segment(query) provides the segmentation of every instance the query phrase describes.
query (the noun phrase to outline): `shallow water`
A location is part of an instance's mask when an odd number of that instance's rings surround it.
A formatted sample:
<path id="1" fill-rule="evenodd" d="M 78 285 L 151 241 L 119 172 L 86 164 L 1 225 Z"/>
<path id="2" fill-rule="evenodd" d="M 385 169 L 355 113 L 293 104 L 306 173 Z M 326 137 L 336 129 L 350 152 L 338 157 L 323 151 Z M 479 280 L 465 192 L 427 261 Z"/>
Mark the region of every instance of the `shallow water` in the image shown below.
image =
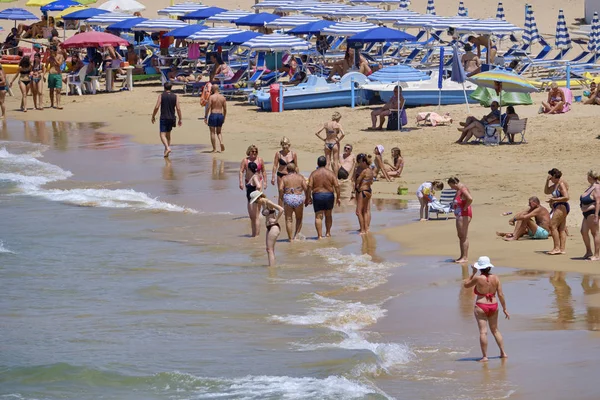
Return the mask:
<path id="1" fill-rule="evenodd" d="M 0 399 L 415 399 L 553 398 L 554 393 L 568 393 L 578 386 L 582 398 L 598 398 L 598 389 L 581 387 L 598 369 L 598 308 L 588 300 L 599 293 L 597 277 L 526 275 L 501 267 L 514 318 L 505 324 L 510 361 L 492 360 L 487 367 L 469 360 L 478 355 L 475 323 L 472 318 L 472 294 L 459 288 L 464 271 L 440 258 L 401 257 L 398 246 L 377 235 L 362 237 L 355 233 L 357 222 L 350 205 L 335 213 L 334 238 L 316 242 L 311 211 L 306 212 L 303 231 L 307 238 L 290 245 L 282 234 L 276 250 L 279 267 L 265 268 L 264 238 L 250 239 L 244 193 L 237 188 L 237 167 L 203 154 L 198 146 L 174 146 L 173 160 L 163 160 L 160 146 L 139 146 L 120 136 L 102 134 L 99 125 L 60 123 L 26 123 L 11 121 L 0 126 L 0 280 L 3 295 L 0 299 Z M 413 219 L 414 204 L 378 200 L 374 205 L 373 231 Z M 571 382 L 565 385 L 540 384 L 544 376 Z M 554 351 L 556 342 L 564 343 L 564 353 Z"/>

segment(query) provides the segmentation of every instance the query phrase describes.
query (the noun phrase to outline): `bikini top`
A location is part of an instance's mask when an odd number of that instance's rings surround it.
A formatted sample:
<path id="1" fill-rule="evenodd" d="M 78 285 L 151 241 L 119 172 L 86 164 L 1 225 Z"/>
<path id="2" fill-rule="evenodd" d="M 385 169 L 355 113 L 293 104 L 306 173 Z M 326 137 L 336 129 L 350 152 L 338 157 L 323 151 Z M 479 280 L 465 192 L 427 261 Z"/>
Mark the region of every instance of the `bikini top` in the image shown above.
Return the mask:
<path id="1" fill-rule="evenodd" d="M 24 69 L 19 72 L 22 75 L 29 75 L 30 71 L 31 73 L 31 68 L 27 68 L 29 69 Z"/>
<path id="2" fill-rule="evenodd" d="M 591 191 L 586 195 L 581 195 L 580 198 L 580 206 L 589 205 L 596 202 L 594 201 L 596 200 L 592 199 L 591 195 L 593 191 Z M 589 190 L 591 187 L 587 189 Z"/>
<path id="3" fill-rule="evenodd" d="M 303 191 L 302 187 L 297 187 L 295 188 L 286 188 L 284 189 L 284 193 L 289 194 L 302 194 L 303 192 Z"/>
<path id="4" fill-rule="evenodd" d="M 557 183 L 557 185 L 553 192 L 552 191 L 552 196 L 556 198 L 562 197 L 562 194 L 561 194 L 559 185 Z"/>
<path id="5" fill-rule="evenodd" d="M 281 157 L 281 152 L 280 154 L 279 161 L 279 165 L 282 166 L 286 166 L 288 163 L 289 162 L 284 159 L 286 158 Z M 291 151 L 290 154 L 293 154 Z"/>
<path id="6" fill-rule="evenodd" d="M 479 296 L 483 296 L 487 299 L 491 301 L 495 296 L 495 293 L 487 293 L 485 294 L 481 293 L 478 291 L 476 285 L 474 288 L 474 294 Z M 487 275 L 483 275 L 486 277 L 486 281 L 489 282 L 489 276 Z"/>
<path id="7" fill-rule="evenodd" d="M 266 208 L 262 210 L 262 215 L 266 217 L 272 214 L 275 214 L 275 210 L 274 209 L 270 209 Z"/>

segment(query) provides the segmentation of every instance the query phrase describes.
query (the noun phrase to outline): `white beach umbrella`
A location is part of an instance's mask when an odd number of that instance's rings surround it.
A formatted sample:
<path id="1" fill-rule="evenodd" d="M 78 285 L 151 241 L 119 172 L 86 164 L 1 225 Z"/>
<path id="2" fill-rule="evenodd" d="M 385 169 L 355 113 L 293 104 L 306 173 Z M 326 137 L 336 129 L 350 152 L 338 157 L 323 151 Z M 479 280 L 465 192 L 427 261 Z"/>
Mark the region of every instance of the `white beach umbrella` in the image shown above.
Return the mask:
<path id="1" fill-rule="evenodd" d="M 295 0 L 264 0 L 252 6 L 252 8 L 257 9 L 276 9 L 282 6 L 290 4 L 295 2 Z"/>
<path id="2" fill-rule="evenodd" d="M 367 22 L 376 23 L 392 23 L 404 19 L 411 17 L 418 16 L 422 15 L 409 10 L 399 9 L 397 10 L 389 11 L 380 13 L 367 18 L 366 19 Z"/>
<path id="3" fill-rule="evenodd" d="M 296 51 L 307 50 L 311 47 L 310 43 L 295 36 L 280 34 L 270 34 L 266 35 L 261 35 L 241 44 L 241 47 L 245 47 L 257 51 Z"/>
<path id="4" fill-rule="evenodd" d="M 352 6 L 354 7 L 349 7 L 341 9 L 333 12 L 332 16 L 337 18 L 348 17 L 356 18 L 367 17 L 379 14 L 383 11 L 377 7 L 367 6 Z"/>
<path id="5" fill-rule="evenodd" d="M 509 34 L 523 31 L 523 28 L 521 28 L 505 21 L 494 19 L 477 20 L 476 22 L 465 24 L 455 28 L 457 33 L 471 33 L 493 35 Z"/>
<path id="6" fill-rule="evenodd" d="M 132 28 L 133 31 L 159 32 L 166 31 L 170 31 L 174 29 L 180 28 L 188 25 L 186 22 L 172 19 L 149 19 L 139 24 Z"/>
<path id="7" fill-rule="evenodd" d="M 86 20 L 86 23 L 92 25 L 111 25 L 111 24 L 123 21 L 127 19 L 138 18 L 130 14 L 114 12 L 109 13 L 101 14 Z"/>
<path id="8" fill-rule="evenodd" d="M 395 27 L 403 28 L 418 27 L 425 27 L 434 22 L 440 19 L 441 17 L 434 15 L 420 15 L 416 16 L 411 16 L 397 21 L 394 24 Z"/>
<path id="9" fill-rule="evenodd" d="M 309 23 L 319 21 L 320 19 L 315 17 L 305 16 L 299 16 L 287 16 L 279 18 L 266 24 L 266 27 L 274 29 L 291 28 L 295 27 Z"/>
<path id="10" fill-rule="evenodd" d="M 130 13 L 140 12 L 145 10 L 146 8 L 144 5 L 134 0 L 110 0 L 98 6 L 97 8 L 113 12 Z"/>
<path id="11" fill-rule="evenodd" d="M 464 2 L 462 1 L 460 1 L 459 4 L 457 16 L 462 17 L 467 17 L 467 11 L 464 5 Z"/>
<path id="12" fill-rule="evenodd" d="M 336 11 L 337 11 L 352 7 L 345 4 L 338 3 L 334 4 L 324 3 L 311 8 L 306 10 L 302 10 L 301 13 L 305 15 L 316 16 L 331 16 Z"/>
<path id="13" fill-rule="evenodd" d="M 195 33 L 185 39 L 188 41 L 197 42 L 214 42 L 221 39 L 231 35 L 243 32 L 243 31 L 238 29 L 225 27 L 217 27 L 213 28 L 208 28 Z"/>
<path id="14" fill-rule="evenodd" d="M 350 21 L 348 22 L 339 22 L 323 29 L 321 33 L 330 35 L 339 36 L 352 36 L 358 33 L 366 31 L 377 27 L 377 25 L 365 22 L 355 21 Z"/>
<path id="15" fill-rule="evenodd" d="M 597 12 L 595 12 L 593 18 L 589 37 L 588 46 L 588 51 L 595 53 L 600 53 L 600 19 Z"/>
<path id="16" fill-rule="evenodd" d="M 524 43 L 531 45 L 535 43 L 540 41 L 540 37 L 532 7 L 531 5 L 526 6 L 525 28 L 522 39 Z M 563 21 L 564 23 L 564 16 Z M 566 24 L 565 27 L 566 30 Z"/>
<path id="17" fill-rule="evenodd" d="M 427 5 L 426 14 L 435 15 L 436 15 L 434 0 L 428 0 Z"/>
<path id="18" fill-rule="evenodd" d="M 215 22 L 227 22 L 232 23 L 241 18 L 252 14 L 254 13 L 249 11 L 243 10 L 230 10 L 232 11 L 227 11 L 217 14 L 206 19 L 206 21 Z"/>
<path id="19" fill-rule="evenodd" d="M 505 15 L 504 11 L 503 4 L 502 2 L 499 2 L 497 8 L 497 10 L 495 18 L 501 20 L 505 20 Z"/>
<path id="20" fill-rule="evenodd" d="M 157 11 L 157 15 L 181 16 L 183 16 L 188 13 L 209 7 L 199 3 L 188 2 L 184 2 L 186 3 L 181 3 L 173 5 Z"/>
<path id="21" fill-rule="evenodd" d="M 565 19 L 564 14 L 562 9 L 560 8 L 556 27 L 555 42 L 556 48 L 564 50 L 572 47 L 570 36 L 567 28 Z"/>

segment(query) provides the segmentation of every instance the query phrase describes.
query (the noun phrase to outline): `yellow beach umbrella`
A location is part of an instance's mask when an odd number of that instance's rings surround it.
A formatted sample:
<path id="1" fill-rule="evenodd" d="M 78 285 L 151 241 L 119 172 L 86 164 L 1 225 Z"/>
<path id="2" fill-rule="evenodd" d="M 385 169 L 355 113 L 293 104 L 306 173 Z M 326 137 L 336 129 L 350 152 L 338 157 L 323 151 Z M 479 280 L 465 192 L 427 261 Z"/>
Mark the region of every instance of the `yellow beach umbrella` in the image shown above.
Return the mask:
<path id="1" fill-rule="evenodd" d="M 50 3 L 55 0 L 28 0 L 25 4 L 25 6 L 32 7 L 41 7 L 46 5 Z"/>
<path id="2" fill-rule="evenodd" d="M 62 18 L 62 17 L 71 13 L 82 10 L 86 9 L 89 7 L 81 5 L 83 6 L 78 6 L 70 7 L 64 10 L 55 16 L 54 15 L 55 20 L 63 19 Z"/>
<path id="3" fill-rule="evenodd" d="M 13 2 L 18 0 L 0 0 L 0 3 L 8 3 Z"/>
<path id="4" fill-rule="evenodd" d="M 97 0 L 75 0 L 77 1 L 83 5 L 87 5 L 92 4 L 97 2 Z"/>

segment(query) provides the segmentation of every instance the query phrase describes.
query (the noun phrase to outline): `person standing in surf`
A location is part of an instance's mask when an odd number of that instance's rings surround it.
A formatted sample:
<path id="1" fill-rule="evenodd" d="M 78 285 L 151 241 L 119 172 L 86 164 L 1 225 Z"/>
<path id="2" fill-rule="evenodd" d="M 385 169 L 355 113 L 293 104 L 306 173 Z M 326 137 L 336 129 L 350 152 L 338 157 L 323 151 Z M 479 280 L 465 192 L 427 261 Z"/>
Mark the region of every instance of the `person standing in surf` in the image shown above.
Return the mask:
<path id="1" fill-rule="evenodd" d="M 469 225 L 472 218 L 472 207 L 473 199 L 468 188 L 455 177 L 450 177 L 447 182 L 452 189 L 457 191 L 454 201 L 454 212 L 456 219 L 456 225 L 457 235 L 459 239 L 460 255 L 458 259 L 454 260 L 455 263 L 466 263 L 468 260 L 468 251 L 469 247 L 468 234 Z"/>
<path id="2" fill-rule="evenodd" d="M 322 227 L 323 216 L 325 218 L 326 232 L 325 236 L 330 237 L 333 220 L 332 213 L 335 204 L 341 206 L 340 195 L 340 188 L 338 180 L 333 171 L 327 168 L 327 161 L 325 156 L 320 156 L 317 161 L 318 168 L 312 172 L 309 178 L 306 196 L 305 205 L 313 204 L 315 215 L 315 226 L 319 240 L 323 238 Z"/>
<path id="3" fill-rule="evenodd" d="M 159 108 L 160 110 L 160 117 L 159 121 L 160 133 L 160 138 L 165 148 L 164 151 L 164 157 L 168 157 L 172 151 L 170 147 L 171 143 L 171 132 L 175 125 L 182 126 L 182 115 L 177 95 L 171 92 L 172 86 L 172 82 L 166 82 L 164 85 L 164 92 L 159 95 L 152 116 L 152 122 L 154 125 Z M 175 110 L 177 114 L 178 121 L 175 116 Z"/>
<path id="4" fill-rule="evenodd" d="M 209 125 L 211 143 L 213 148 L 211 152 L 221 152 L 225 150 L 222 137 L 222 127 L 225 121 L 227 111 L 226 98 L 220 93 L 218 85 L 213 85 L 211 91 L 211 95 L 209 98 L 205 111 L 205 124 Z M 219 150 L 217 150 L 216 143 L 217 137 L 219 141 Z"/>

